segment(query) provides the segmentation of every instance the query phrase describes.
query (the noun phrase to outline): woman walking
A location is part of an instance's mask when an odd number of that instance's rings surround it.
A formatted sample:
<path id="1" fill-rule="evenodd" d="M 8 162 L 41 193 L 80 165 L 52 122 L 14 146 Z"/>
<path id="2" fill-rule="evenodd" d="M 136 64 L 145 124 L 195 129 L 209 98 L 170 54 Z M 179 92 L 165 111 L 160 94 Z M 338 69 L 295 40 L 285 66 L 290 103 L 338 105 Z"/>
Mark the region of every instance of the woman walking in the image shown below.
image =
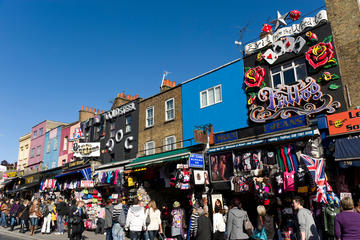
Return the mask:
<path id="1" fill-rule="evenodd" d="M 227 224 L 228 230 L 228 239 L 232 240 L 235 239 L 239 239 L 243 240 L 245 239 L 249 239 L 249 237 L 243 230 L 245 221 L 247 221 L 248 217 L 247 212 L 242 209 L 242 205 L 239 199 L 237 199 L 237 198 L 233 200 L 233 208 L 229 211 L 228 216 L 228 226 Z"/>
<path id="2" fill-rule="evenodd" d="M 44 233 L 50 234 L 51 220 L 52 215 L 53 207 L 50 200 L 48 200 L 48 201 L 44 203 L 44 210 L 43 223 L 41 231 L 42 234 L 46 234 Z"/>
<path id="3" fill-rule="evenodd" d="M 19 210 L 19 214 L 18 216 L 20 220 L 21 227 L 20 229 L 20 233 L 25 233 L 28 229 L 29 231 L 29 214 L 30 204 L 28 200 L 24 200 L 23 205 L 22 203 Z M 26 226 L 26 230 L 25 228 Z"/>
<path id="4" fill-rule="evenodd" d="M 272 216 L 268 215 L 264 206 L 263 205 L 259 205 L 257 208 L 258 217 L 257 218 L 257 229 L 260 233 L 264 227 L 265 228 L 267 239 L 271 240 L 272 239 L 274 238 L 275 234 L 275 228 L 274 219 Z"/>
<path id="5" fill-rule="evenodd" d="M 225 232 L 226 230 L 226 226 L 224 217 L 223 213 L 224 214 L 223 210 L 221 206 L 221 201 L 219 206 L 219 204 L 215 204 L 215 212 L 213 216 L 213 224 L 214 240 L 224 240 L 226 239 Z"/>
<path id="6" fill-rule="evenodd" d="M 7 228 L 8 226 L 8 219 L 10 212 L 10 201 L 11 200 L 7 199 L 2 203 L 1 208 L 1 216 L 2 222 L 1 220 L 2 226 L 2 227 Z"/>
<path id="7" fill-rule="evenodd" d="M 15 226 L 17 222 L 17 218 L 19 211 L 20 207 L 20 203 L 19 199 L 16 199 L 13 205 L 11 206 L 10 211 L 10 231 L 13 231 L 14 230 L 14 226 Z"/>
<path id="8" fill-rule="evenodd" d="M 36 199 L 35 199 L 32 204 L 29 210 L 30 220 L 31 225 L 30 228 L 30 234 L 31 236 L 34 235 L 36 228 L 38 224 L 39 219 L 42 217 L 40 209 L 38 200 Z"/>
<path id="9" fill-rule="evenodd" d="M 360 239 L 360 214 L 354 211 L 354 204 L 352 199 L 348 197 L 346 197 L 341 200 L 341 206 L 342 212 L 335 216 L 335 235 L 336 239 L 347 240 L 351 240 Z"/>
<path id="10" fill-rule="evenodd" d="M 161 234 L 163 232 L 162 228 L 161 219 L 160 215 L 161 215 L 160 211 L 157 207 L 156 203 L 153 199 L 152 201 L 150 201 L 148 205 L 149 207 L 148 211 L 150 222 L 147 228 L 149 234 L 149 238 L 150 240 L 154 240 L 158 232 Z"/>
<path id="11" fill-rule="evenodd" d="M 72 218 L 72 229 L 71 240 L 81 240 L 82 238 L 82 234 L 84 230 L 84 225 L 83 220 L 88 218 L 88 217 L 84 208 L 84 202 L 82 201 L 78 201 L 77 204 L 77 209 L 76 207 L 75 211 L 71 212 L 70 215 Z"/>

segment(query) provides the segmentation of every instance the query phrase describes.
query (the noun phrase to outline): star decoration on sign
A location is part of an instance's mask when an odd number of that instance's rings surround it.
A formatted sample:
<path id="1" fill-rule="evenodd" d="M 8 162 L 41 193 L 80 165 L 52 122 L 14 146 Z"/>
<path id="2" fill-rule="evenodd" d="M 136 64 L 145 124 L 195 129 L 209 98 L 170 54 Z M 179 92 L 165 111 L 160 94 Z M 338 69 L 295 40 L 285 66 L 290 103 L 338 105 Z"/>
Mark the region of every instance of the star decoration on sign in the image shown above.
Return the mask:
<path id="1" fill-rule="evenodd" d="M 270 23 L 275 24 L 274 32 L 275 31 L 280 27 L 278 26 L 282 25 L 286 26 L 287 24 L 285 20 L 289 14 L 289 12 L 285 13 L 286 14 L 281 15 L 279 11 L 277 11 L 277 19 L 272 20 Z"/>

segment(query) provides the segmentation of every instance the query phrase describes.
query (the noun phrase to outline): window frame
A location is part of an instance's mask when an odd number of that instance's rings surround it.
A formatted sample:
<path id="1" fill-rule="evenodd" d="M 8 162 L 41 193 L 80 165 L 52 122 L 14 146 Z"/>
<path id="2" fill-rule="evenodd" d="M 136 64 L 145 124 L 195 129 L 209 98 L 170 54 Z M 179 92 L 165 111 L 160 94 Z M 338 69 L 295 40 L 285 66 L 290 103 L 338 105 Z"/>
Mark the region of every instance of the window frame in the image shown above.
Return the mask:
<path id="1" fill-rule="evenodd" d="M 67 144 L 68 146 L 68 136 L 65 136 L 64 138 L 63 147 L 63 151 L 67 151 L 68 147 Z"/>
<path id="2" fill-rule="evenodd" d="M 175 135 L 171 135 L 164 138 L 163 150 L 166 151 L 171 151 L 177 149 L 176 142 L 176 137 Z M 174 142 L 169 144 L 167 141 L 171 138 L 173 138 L 174 141 L 172 141 Z"/>
<path id="3" fill-rule="evenodd" d="M 41 154 L 41 146 L 37 146 L 36 151 L 37 151 L 36 156 L 40 156 Z"/>
<path id="4" fill-rule="evenodd" d="M 154 106 L 152 106 L 154 105 L 150 106 L 146 108 L 146 111 L 145 118 L 146 116 L 145 121 L 145 126 L 146 128 L 153 127 L 154 125 L 154 117 L 155 113 L 154 115 L 155 109 L 154 111 Z M 151 109 L 152 109 L 152 125 L 148 125 L 148 119 L 150 119 L 148 116 L 148 110 Z"/>
<path id="5" fill-rule="evenodd" d="M 39 131 L 39 137 L 43 135 L 43 128 L 40 128 Z"/>
<path id="6" fill-rule="evenodd" d="M 144 151 L 146 156 L 155 154 L 156 153 L 155 148 L 155 141 L 152 140 L 150 141 L 145 142 L 144 147 Z M 153 147 L 152 148 L 148 148 L 148 144 L 150 143 L 153 143 Z M 149 152 L 147 151 L 151 151 L 151 153 Z"/>
<path id="7" fill-rule="evenodd" d="M 35 156 L 35 149 L 37 148 L 32 148 L 31 151 L 30 158 L 34 158 Z"/>
<path id="8" fill-rule="evenodd" d="M 175 119 L 175 98 L 173 98 L 175 97 L 171 98 L 165 101 L 165 121 L 170 121 Z M 167 109 L 167 104 L 169 101 L 173 101 L 173 108 L 171 109 Z M 173 118 L 169 119 L 168 117 L 168 113 L 169 111 L 173 111 Z"/>
<path id="9" fill-rule="evenodd" d="M 111 121 L 113 122 L 110 122 L 109 130 L 110 134 L 110 138 L 115 137 L 116 131 L 116 121 Z"/>
<path id="10" fill-rule="evenodd" d="M 132 116 L 130 115 L 126 115 L 125 118 L 125 133 L 130 133 L 132 130 L 131 124 L 132 122 Z M 128 120 L 128 119 L 130 118 L 130 124 Z"/>
<path id="11" fill-rule="evenodd" d="M 215 105 L 222 102 L 223 100 L 222 95 L 222 84 L 219 84 L 209 88 L 202 91 L 200 91 L 200 107 L 201 109 L 204 108 Z M 212 90 L 213 90 L 214 94 L 214 102 L 211 104 L 209 104 L 209 91 Z M 203 93 L 206 93 L 206 105 L 203 105 L 202 98 Z M 216 100 L 217 98 L 216 93 L 216 89 L 219 88 L 220 90 L 220 96 L 218 101 Z"/>
<path id="12" fill-rule="evenodd" d="M 36 129 L 33 133 L 33 138 L 34 140 L 37 136 L 37 131 Z"/>
<path id="13" fill-rule="evenodd" d="M 51 139 L 48 139 L 46 149 L 46 153 L 49 153 L 51 148 Z"/>
<path id="14" fill-rule="evenodd" d="M 58 142 L 58 140 L 56 136 L 53 140 L 53 151 L 57 151 L 58 147 L 57 148 Z"/>
<path id="15" fill-rule="evenodd" d="M 308 72 L 306 66 L 305 58 L 297 58 L 299 59 L 295 59 L 290 62 L 289 61 L 282 64 L 283 65 L 278 65 L 271 68 L 270 69 L 270 76 L 271 84 L 270 84 L 272 88 L 276 88 L 278 86 L 274 86 L 274 81 L 273 76 L 277 75 L 278 73 L 280 76 L 280 81 L 281 81 L 280 85 L 285 85 L 285 83 L 284 72 L 288 70 L 293 69 L 294 74 L 295 82 L 289 84 L 292 84 L 298 82 L 300 81 L 298 80 L 306 80 L 304 79 L 298 79 L 298 76 L 296 71 L 299 66 L 304 65 L 305 65 L 306 77 L 308 74 Z M 273 73 L 273 69 L 278 68 L 280 67 L 280 71 Z M 289 67 L 284 68 L 284 65 L 289 65 L 287 64 L 291 63 L 291 66 Z M 301 60 L 302 61 L 300 64 L 295 62 Z"/>

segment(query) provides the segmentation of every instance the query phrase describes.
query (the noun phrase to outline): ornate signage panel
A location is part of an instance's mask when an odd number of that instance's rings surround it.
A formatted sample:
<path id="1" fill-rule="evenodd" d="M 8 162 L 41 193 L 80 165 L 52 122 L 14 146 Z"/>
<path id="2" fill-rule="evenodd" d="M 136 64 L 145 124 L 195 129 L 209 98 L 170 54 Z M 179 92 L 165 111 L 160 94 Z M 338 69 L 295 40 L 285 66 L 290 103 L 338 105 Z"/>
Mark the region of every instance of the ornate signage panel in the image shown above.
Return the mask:
<path id="1" fill-rule="evenodd" d="M 306 126 L 307 124 L 306 116 L 304 115 L 299 115 L 301 116 L 296 116 L 291 118 L 280 120 L 274 121 L 265 125 L 265 133 L 268 133 L 280 131 Z"/>
<path id="2" fill-rule="evenodd" d="M 360 110 L 350 110 L 352 111 L 343 112 L 327 116 L 328 125 L 329 133 L 330 135 L 334 135 L 347 133 L 358 132 L 360 131 Z"/>
<path id="3" fill-rule="evenodd" d="M 333 97 L 329 94 L 324 94 L 321 90 L 321 86 L 317 84 L 315 79 L 308 77 L 304 80 L 294 85 L 278 85 L 278 88 L 265 87 L 259 90 L 257 97 L 259 101 L 260 101 L 268 105 L 266 107 L 253 104 L 249 109 L 250 111 L 249 118 L 253 121 L 259 123 L 279 118 L 286 119 L 295 115 L 309 115 L 325 111 L 328 113 L 332 113 L 336 111 L 336 109 L 342 107 L 339 101 L 333 101 Z"/>
<path id="4" fill-rule="evenodd" d="M 100 156 L 100 143 L 93 142 L 95 143 L 74 143 L 73 148 L 73 152 L 75 157 L 96 157 Z"/>

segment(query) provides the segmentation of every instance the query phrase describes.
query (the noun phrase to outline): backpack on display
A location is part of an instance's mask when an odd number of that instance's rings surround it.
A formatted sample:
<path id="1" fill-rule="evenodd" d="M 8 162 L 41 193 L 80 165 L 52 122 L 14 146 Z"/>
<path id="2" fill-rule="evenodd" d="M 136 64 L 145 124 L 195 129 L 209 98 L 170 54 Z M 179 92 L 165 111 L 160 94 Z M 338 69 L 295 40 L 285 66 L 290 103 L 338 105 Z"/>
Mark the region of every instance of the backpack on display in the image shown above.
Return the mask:
<path id="1" fill-rule="evenodd" d="M 118 217 L 118 221 L 121 227 L 124 227 L 126 224 L 126 214 L 124 210 L 125 209 L 122 209 L 120 215 Z"/>
<path id="2" fill-rule="evenodd" d="M 295 191 L 295 178 L 294 180 L 295 171 L 290 171 L 292 172 L 284 172 L 284 191 L 286 192 Z"/>

